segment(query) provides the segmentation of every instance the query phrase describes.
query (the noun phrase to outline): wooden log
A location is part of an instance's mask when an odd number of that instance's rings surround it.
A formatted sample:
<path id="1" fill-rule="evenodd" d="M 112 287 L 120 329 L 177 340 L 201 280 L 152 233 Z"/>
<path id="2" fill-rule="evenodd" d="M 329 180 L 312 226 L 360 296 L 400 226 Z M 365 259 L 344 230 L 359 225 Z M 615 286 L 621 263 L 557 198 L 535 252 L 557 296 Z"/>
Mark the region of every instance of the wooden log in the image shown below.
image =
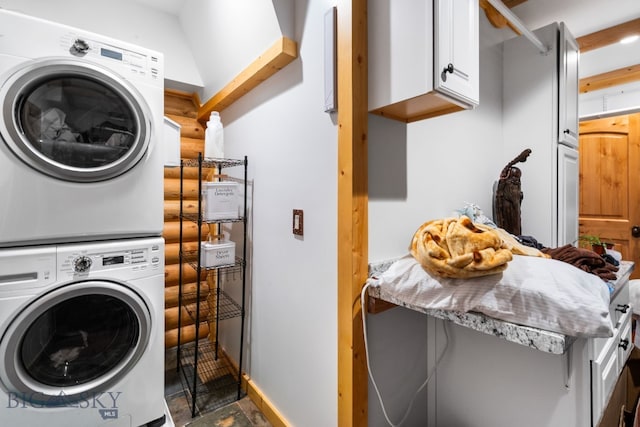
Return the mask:
<path id="1" fill-rule="evenodd" d="M 165 308 L 175 307 L 178 305 L 179 293 L 179 285 L 165 287 Z M 183 286 L 183 303 L 190 303 L 195 301 L 197 292 L 197 283 L 185 283 Z M 200 295 L 201 299 L 205 299 L 209 293 L 209 286 L 207 281 L 202 280 L 200 287 Z"/>
<path id="2" fill-rule="evenodd" d="M 178 285 L 180 268 L 179 264 L 173 264 L 171 265 L 165 266 L 165 287 L 175 286 Z M 197 272 L 190 264 L 184 264 L 182 269 L 183 273 L 183 283 L 188 283 L 197 281 Z M 203 269 L 201 275 L 201 280 L 206 280 L 206 270 Z"/>
<path id="3" fill-rule="evenodd" d="M 165 265 L 175 264 L 179 263 L 179 242 L 173 243 L 165 244 Z M 185 251 L 197 251 L 198 247 L 198 241 L 192 241 L 190 242 L 183 242 L 183 247 Z"/>
<path id="4" fill-rule="evenodd" d="M 165 221 L 170 222 L 178 219 L 180 214 L 180 200 L 165 200 L 164 205 L 164 213 Z M 182 210 L 183 214 L 189 214 L 193 215 L 197 214 L 198 210 L 198 200 L 187 199 L 183 201 Z"/>
<path id="5" fill-rule="evenodd" d="M 182 127 L 180 132 L 182 138 L 183 137 L 198 139 L 204 139 L 204 128 L 196 119 L 187 117 L 183 117 L 178 115 L 166 114 L 166 116 L 177 123 Z"/>
<path id="6" fill-rule="evenodd" d="M 198 167 L 185 166 L 183 169 L 183 177 L 186 179 L 191 179 L 198 180 Z M 164 177 L 169 178 L 180 179 L 180 168 L 164 168 Z M 203 168 L 202 176 L 204 177 L 208 176 L 210 172 L 215 170 L 215 168 Z"/>
<path id="7" fill-rule="evenodd" d="M 182 159 L 192 159 L 197 158 L 200 152 L 204 157 L 204 139 L 198 139 L 185 137 L 181 137 L 180 154 Z"/>
<path id="8" fill-rule="evenodd" d="M 169 222 L 165 222 L 164 225 L 163 236 L 165 239 L 165 243 L 175 243 L 179 242 L 180 225 L 179 221 L 173 221 Z M 197 224 L 187 221 L 183 221 L 183 241 L 187 242 L 198 240 L 198 235 Z M 208 232 L 209 232 L 207 227 L 202 227 L 200 239 L 206 239 Z"/>
<path id="9" fill-rule="evenodd" d="M 181 328 L 180 334 L 181 332 L 180 342 L 183 344 L 195 341 L 195 325 L 189 325 Z M 165 331 L 165 348 L 169 348 L 177 346 L 178 342 L 178 329 L 174 329 Z M 207 322 L 202 322 L 199 327 L 199 333 L 198 339 L 206 338 L 209 334 L 209 328 Z"/>
<path id="10" fill-rule="evenodd" d="M 187 309 L 183 306 L 180 311 L 178 307 L 174 307 L 165 309 L 165 330 L 177 329 L 178 325 L 178 312 L 181 311 L 182 318 L 180 320 L 182 327 L 195 324 L 194 319 L 193 319 Z M 205 318 L 201 317 L 201 319 L 207 319 Z"/>
<path id="11" fill-rule="evenodd" d="M 180 200 L 180 179 L 166 178 L 164 180 L 164 196 L 165 200 Z M 183 199 L 192 200 L 197 200 L 199 196 L 198 191 L 198 180 L 186 179 L 183 182 Z"/>
<path id="12" fill-rule="evenodd" d="M 197 308 L 196 301 L 187 305 L 183 305 L 182 307 L 174 307 L 165 309 L 165 330 L 177 329 L 178 325 L 179 315 L 181 316 L 180 323 L 184 326 L 190 325 L 195 323 L 196 311 Z M 207 320 L 209 313 L 209 305 L 206 299 L 200 301 L 200 321 Z"/>
<path id="13" fill-rule="evenodd" d="M 165 90 L 164 99 L 164 110 L 165 114 L 169 115 L 184 116 L 182 117 L 196 118 L 199 106 L 196 102 L 197 97 L 194 97 L 194 94 L 187 93 L 169 90 Z"/>
<path id="14" fill-rule="evenodd" d="M 180 200 L 165 200 L 164 205 L 164 218 L 165 222 L 178 221 L 180 213 Z M 197 200 L 183 200 L 183 213 L 188 214 L 196 214 L 198 205 Z"/>

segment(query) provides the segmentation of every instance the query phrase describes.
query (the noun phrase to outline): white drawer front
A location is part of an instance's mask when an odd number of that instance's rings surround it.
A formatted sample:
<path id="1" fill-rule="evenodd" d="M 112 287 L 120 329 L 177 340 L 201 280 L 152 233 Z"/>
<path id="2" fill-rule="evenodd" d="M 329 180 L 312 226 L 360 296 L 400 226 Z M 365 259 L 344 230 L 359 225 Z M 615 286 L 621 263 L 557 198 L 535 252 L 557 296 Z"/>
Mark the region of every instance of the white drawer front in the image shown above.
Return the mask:
<path id="1" fill-rule="evenodd" d="M 597 359 L 593 361 L 592 368 L 593 400 L 592 405 L 594 420 L 598 420 L 613 388 L 617 381 L 619 369 L 618 368 L 618 345 L 619 343 L 618 330 L 614 330 L 614 336 L 606 340 L 605 344 Z"/>

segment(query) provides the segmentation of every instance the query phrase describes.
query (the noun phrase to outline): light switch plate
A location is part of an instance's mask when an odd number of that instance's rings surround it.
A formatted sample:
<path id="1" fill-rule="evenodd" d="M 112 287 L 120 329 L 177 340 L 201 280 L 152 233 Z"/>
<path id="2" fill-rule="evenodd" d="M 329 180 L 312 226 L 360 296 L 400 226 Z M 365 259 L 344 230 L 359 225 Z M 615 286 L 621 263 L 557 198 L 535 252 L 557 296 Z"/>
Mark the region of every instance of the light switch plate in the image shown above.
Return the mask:
<path id="1" fill-rule="evenodd" d="M 304 223 L 303 218 L 303 210 L 299 210 L 295 209 L 293 211 L 293 234 L 302 236 L 303 234 L 304 226 L 303 228 Z"/>

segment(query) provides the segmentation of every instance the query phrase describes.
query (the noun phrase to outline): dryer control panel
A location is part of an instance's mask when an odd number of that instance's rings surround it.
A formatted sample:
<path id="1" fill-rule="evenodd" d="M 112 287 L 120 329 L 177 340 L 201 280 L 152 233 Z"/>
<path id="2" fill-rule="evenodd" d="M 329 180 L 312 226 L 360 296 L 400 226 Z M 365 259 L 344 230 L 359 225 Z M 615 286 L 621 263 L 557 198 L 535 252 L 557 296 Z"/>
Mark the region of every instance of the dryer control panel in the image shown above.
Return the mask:
<path id="1" fill-rule="evenodd" d="M 111 68 L 117 67 L 124 78 L 130 78 L 134 76 L 145 80 L 162 81 L 164 77 L 161 72 L 162 66 L 162 58 L 158 55 L 136 51 L 112 44 L 97 40 L 86 35 L 72 33 L 68 33 L 61 37 L 60 42 L 61 47 L 73 56 L 80 58 L 88 58 L 95 62 L 108 64 Z"/>

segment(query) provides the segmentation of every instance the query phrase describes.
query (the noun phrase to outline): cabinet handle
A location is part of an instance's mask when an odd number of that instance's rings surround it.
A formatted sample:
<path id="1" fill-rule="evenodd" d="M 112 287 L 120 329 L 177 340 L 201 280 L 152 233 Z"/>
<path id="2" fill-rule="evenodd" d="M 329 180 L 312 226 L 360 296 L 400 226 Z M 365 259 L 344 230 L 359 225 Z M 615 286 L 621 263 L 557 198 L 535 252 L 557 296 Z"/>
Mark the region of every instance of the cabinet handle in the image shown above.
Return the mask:
<path id="1" fill-rule="evenodd" d="M 449 63 L 443 70 L 441 74 L 441 77 L 444 82 L 446 82 L 447 78 L 447 73 L 449 73 L 453 74 L 453 73 L 455 69 L 452 63 Z"/>
<path id="2" fill-rule="evenodd" d="M 571 133 L 570 129 L 566 129 L 562 132 L 564 132 L 564 134 L 569 134 Z"/>
<path id="3" fill-rule="evenodd" d="M 626 351 L 628 348 L 629 344 L 629 340 L 628 339 L 624 339 L 622 340 L 621 340 L 618 346 L 622 348 Z"/>
<path id="4" fill-rule="evenodd" d="M 633 237 L 640 237 L 640 226 L 636 225 L 634 225 L 631 230 L 631 233 Z"/>
<path id="5" fill-rule="evenodd" d="M 628 313 L 627 312 L 630 307 L 628 304 L 617 304 L 615 311 L 618 311 L 624 314 L 624 313 Z"/>

